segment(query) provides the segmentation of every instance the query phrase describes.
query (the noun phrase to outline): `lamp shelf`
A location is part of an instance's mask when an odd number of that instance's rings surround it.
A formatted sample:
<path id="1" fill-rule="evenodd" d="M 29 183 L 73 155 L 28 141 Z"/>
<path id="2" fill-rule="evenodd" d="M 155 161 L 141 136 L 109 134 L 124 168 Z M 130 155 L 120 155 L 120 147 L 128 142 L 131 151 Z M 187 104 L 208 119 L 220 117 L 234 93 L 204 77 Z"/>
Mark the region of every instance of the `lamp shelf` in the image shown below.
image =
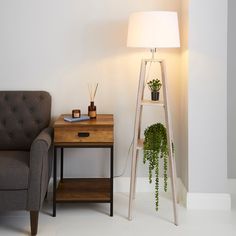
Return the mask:
<path id="1" fill-rule="evenodd" d="M 156 101 L 144 99 L 144 100 L 141 101 L 141 105 L 144 106 L 160 106 L 164 107 L 164 102 L 160 101 Z"/>

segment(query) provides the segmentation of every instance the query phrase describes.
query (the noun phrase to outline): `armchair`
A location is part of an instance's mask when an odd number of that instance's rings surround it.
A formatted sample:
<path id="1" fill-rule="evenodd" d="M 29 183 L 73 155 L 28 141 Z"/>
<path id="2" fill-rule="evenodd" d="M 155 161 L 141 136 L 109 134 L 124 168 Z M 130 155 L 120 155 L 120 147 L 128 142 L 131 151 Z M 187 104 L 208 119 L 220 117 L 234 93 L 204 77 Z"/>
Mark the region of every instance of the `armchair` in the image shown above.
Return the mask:
<path id="1" fill-rule="evenodd" d="M 48 156 L 48 152 L 51 145 L 52 128 L 49 127 L 51 116 L 51 97 L 48 92 L 40 91 L 0 91 L 0 210 L 26 210 L 30 212 L 31 234 L 36 236 L 38 225 L 38 215 L 46 193 L 50 176 L 52 164 L 52 158 Z"/>

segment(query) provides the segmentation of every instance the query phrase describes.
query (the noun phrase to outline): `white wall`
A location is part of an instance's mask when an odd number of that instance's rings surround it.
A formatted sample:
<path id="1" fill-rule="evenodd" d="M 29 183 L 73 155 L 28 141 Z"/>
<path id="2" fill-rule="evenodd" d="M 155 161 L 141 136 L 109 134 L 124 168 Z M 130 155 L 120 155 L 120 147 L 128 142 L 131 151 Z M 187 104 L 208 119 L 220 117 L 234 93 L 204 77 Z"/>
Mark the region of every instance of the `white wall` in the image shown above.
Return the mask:
<path id="1" fill-rule="evenodd" d="M 189 25 L 189 0 L 182 0 L 181 5 L 181 39 L 182 37 L 181 44 L 181 72 L 180 83 L 181 87 L 180 94 L 180 133 L 179 131 L 180 139 L 180 151 L 179 160 L 181 169 L 179 173 L 180 173 L 180 177 L 186 189 L 188 190 L 188 85 L 189 73 L 188 68 L 189 64 L 188 47 Z"/>
<path id="2" fill-rule="evenodd" d="M 150 57 L 149 53 L 143 50 L 126 49 L 126 40 L 128 17 L 131 12 L 146 10 L 179 10 L 181 0 L 147 0 L 143 1 L 131 0 L 122 1 L 112 0 L 88 0 L 84 1 L 72 0 L 42 0 L 38 1 L 26 0 L 0 0 L 0 90 L 46 90 L 51 93 L 53 100 L 53 118 L 62 113 L 68 113 L 74 108 L 79 108 L 86 113 L 89 100 L 87 84 L 91 82 L 98 82 L 99 86 L 95 102 L 99 113 L 114 113 L 115 117 L 115 173 L 119 174 L 123 169 L 128 153 L 128 149 L 132 139 L 135 107 L 140 61 L 142 57 Z M 66 150 L 65 172 L 66 176 L 102 176 L 107 174 L 106 168 L 108 165 L 106 156 L 107 150 L 74 150 Z M 171 50 L 160 50 L 158 55 L 166 59 L 168 72 L 171 84 L 171 92 L 172 112 L 174 124 L 174 132 L 177 161 L 180 148 L 179 129 L 180 115 L 179 103 L 180 91 L 179 87 L 180 49 Z M 147 171 L 140 160 L 138 176 L 147 176 Z M 154 112 L 148 111 L 149 117 L 153 116 Z M 125 175 L 130 175 L 128 170 Z"/>
<path id="3" fill-rule="evenodd" d="M 228 147 L 228 177 L 231 178 L 236 178 L 236 151 L 235 147 L 236 133 L 236 105 L 235 107 L 236 95 L 235 91 L 236 85 L 236 68 L 235 64 L 236 46 L 235 44 L 236 40 L 236 29 L 235 25 L 236 19 L 235 11 L 236 7 L 236 1 L 234 0 L 229 0 L 228 3 L 228 85 L 227 89 L 228 95 Z"/>
<path id="4" fill-rule="evenodd" d="M 188 115 L 189 157 L 189 191 L 194 192 L 217 193 L 226 191 L 227 169 L 227 75 L 227 1 L 217 0 L 191 0 L 189 10 L 189 64 Z"/>

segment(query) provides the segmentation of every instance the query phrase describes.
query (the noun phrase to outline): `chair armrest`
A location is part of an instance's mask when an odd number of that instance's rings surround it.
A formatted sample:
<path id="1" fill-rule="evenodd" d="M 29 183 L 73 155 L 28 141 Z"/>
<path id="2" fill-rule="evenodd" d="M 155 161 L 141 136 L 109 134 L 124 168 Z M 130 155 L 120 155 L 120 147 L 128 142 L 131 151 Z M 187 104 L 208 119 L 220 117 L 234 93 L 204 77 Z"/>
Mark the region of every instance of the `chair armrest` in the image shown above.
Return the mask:
<path id="1" fill-rule="evenodd" d="M 29 176 L 28 201 L 27 206 L 28 210 L 39 210 L 42 204 L 48 186 L 48 182 L 50 173 L 50 162 L 52 161 L 52 157 L 49 157 L 48 152 L 51 145 L 52 139 L 52 128 L 48 127 L 43 130 L 35 139 L 32 144 L 30 150 L 30 161 L 29 165 L 30 169 Z"/>
<path id="2" fill-rule="evenodd" d="M 38 144 L 43 141 L 46 146 L 42 148 L 46 148 L 48 151 L 50 147 L 52 142 L 52 133 L 53 129 L 51 127 L 47 127 L 49 128 L 46 128 L 36 137 L 31 146 L 31 150 L 36 147 L 37 149 L 40 145 Z"/>

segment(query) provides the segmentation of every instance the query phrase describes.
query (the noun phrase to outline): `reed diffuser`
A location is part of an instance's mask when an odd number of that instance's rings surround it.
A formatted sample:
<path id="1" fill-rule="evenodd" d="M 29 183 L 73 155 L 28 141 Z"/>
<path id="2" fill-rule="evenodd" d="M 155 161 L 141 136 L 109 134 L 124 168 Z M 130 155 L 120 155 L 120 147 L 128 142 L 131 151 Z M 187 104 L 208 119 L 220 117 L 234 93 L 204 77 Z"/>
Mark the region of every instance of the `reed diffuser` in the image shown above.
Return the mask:
<path id="1" fill-rule="evenodd" d="M 93 85 L 88 85 L 89 92 L 90 98 L 90 105 L 88 107 L 88 115 L 91 119 L 95 119 L 97 115 L 96 110 L 96 106 L 94 105 L 94 101 L 96 94 L 98 86 L 98 82 L 96 86 L 94 90 L 92 86 Z"/>

